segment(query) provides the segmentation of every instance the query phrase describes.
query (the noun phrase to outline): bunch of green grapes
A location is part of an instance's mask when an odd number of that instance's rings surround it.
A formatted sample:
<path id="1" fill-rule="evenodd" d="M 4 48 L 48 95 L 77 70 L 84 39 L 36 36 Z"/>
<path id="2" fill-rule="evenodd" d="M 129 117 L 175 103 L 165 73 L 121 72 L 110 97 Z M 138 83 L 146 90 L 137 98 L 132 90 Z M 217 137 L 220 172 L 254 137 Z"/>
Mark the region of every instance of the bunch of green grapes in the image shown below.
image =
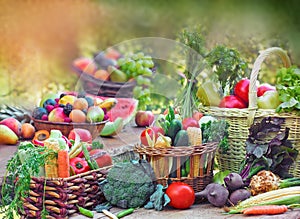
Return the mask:
<path id="1" fill-rule="evenodd" d="M 119 70 L 120 70 L 125 73 L 128 79 L 134 78 L 135 79 L 137 84 L 133 91 L 133 97 L 139 100 L 139 108 L 141 109 L 145 109 L 147 104 L 151 102 L 150 94 L 151 78 L 153 74 L 154 63 L 151 56 L 145 55 L 141 52 L 137 53 L 128 55 L 119 59 L 118 58 L 117 65 L 119 66 Z"/>

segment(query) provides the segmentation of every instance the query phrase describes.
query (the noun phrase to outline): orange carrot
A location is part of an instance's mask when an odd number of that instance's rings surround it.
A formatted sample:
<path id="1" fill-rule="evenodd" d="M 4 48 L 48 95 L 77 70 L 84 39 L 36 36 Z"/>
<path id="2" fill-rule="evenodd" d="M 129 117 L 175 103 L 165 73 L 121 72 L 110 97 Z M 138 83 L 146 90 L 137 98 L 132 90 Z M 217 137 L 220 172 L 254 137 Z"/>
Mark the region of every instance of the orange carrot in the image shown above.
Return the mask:
<path id="1" fill-rule="evenodd" d="M 69 177 L 70 175 L 70 171 L 69 156 L 68 151 L 64 150 L 59 150 L 58 153 L 58 157 L 57 161 L 58 165 L 58 177 L 65 178 Z"/>
<path id="2" fill-rule="evenodd" d="M 268 215 L 281 214 L 287 211 L 287 209 L 288 209 L 286 205 L 264 205 L 262 206 L 255 206 L 247 208 L 244 211 L 243 209 L 243 214 L 248 215 Z"/>

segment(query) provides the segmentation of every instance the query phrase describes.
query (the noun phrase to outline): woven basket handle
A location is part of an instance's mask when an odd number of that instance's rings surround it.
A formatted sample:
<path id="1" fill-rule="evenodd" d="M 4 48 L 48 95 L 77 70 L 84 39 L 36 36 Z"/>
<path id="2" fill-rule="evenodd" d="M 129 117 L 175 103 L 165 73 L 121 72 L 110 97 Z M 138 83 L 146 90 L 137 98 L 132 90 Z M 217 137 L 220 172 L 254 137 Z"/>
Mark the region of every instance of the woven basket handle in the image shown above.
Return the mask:
<path id="1" fill-rule="evenodd" d="M 248 124 L 249 126 L 253 123 L 256 109 L 257 109 L 257 88 L 256 83 L 259 71 L 263 62 L 269 55 L 273 54 L 278 55 L 281 59 L 285 67 L 287 68 L 291 66 L 290 58 L 288 57 L 287 52 L 282 49 L 278 47 L 271 47 L 261 52 L 255 61 L 254 64 L 252 71 L 250 75 L 249 96 L 249 106 L 250 112 L 248 118 Z"/>

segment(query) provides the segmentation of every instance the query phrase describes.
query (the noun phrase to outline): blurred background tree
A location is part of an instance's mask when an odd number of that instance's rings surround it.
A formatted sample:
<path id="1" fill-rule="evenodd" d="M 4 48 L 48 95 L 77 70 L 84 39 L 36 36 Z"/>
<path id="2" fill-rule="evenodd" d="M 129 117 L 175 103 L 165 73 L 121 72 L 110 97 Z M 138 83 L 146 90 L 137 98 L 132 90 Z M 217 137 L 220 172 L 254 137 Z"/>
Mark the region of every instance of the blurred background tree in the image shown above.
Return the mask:
<path id="1" fill-rule="evenodd" d="M 208 50 L 219 44 L 223 44 L 238 50 L 242 57 L 246 58 L 250 68 L 260 50 L 273 46 L 279 46 L 288 51 L 294 65 L 300 66 L 300 24 L 299 3 L 295 0 L 280 1 L 274 0 L 253 0 L 249 1 L 227 0 L 194 0 L 190 1 L 178 0 L 151 1 L 145 0 L 82 0 L 66 0 L 38 1 L 34 0 L 18 1 L 10 1 L 0 0 L 1 13 L 0 18 L 0 88 L 0 104 L 5 103 L 30 107 L 45 93 L 74 89 L 78 79 L 71 69 L 72 60 L 81 56 L 91 56 L 96 52 L 107 48 L 126 40 L 142 37 L 161 37 L 175 40 L 179 32 L 185 27 L 197 25 L 202 25 L 202 33 L 206 40 L 206 46 Z M 274 74 L 269 68 L 261 73 L 261 81 L 272 80 Z M 160 71 L 169 74 L 173 73 L 163 69 Z"/>

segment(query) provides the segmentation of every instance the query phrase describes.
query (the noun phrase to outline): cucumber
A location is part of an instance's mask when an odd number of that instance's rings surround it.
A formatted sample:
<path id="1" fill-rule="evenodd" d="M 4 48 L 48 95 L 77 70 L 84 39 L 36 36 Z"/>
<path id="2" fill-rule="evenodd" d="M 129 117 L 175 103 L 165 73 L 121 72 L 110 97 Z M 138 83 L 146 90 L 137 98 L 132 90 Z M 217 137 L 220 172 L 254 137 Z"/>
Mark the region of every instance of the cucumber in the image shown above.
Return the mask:
<path id="1" fill-rule="evenodd" d="M 168 136 L 172 139 L 172 142 L 174 142 L 176 134 L 181 130 L 182 130 L 182 125 L 181 121 L 177 120 L 178 119 L 175 119 L 171 120 L 167 135 Z"/>
<path id="2" fill-rule="evenodd" d="M 174 141 L 174 146 L 188 146 L 189 142 L 189 138 L 186 130 L 179 130 L 176 135 Z"/>

